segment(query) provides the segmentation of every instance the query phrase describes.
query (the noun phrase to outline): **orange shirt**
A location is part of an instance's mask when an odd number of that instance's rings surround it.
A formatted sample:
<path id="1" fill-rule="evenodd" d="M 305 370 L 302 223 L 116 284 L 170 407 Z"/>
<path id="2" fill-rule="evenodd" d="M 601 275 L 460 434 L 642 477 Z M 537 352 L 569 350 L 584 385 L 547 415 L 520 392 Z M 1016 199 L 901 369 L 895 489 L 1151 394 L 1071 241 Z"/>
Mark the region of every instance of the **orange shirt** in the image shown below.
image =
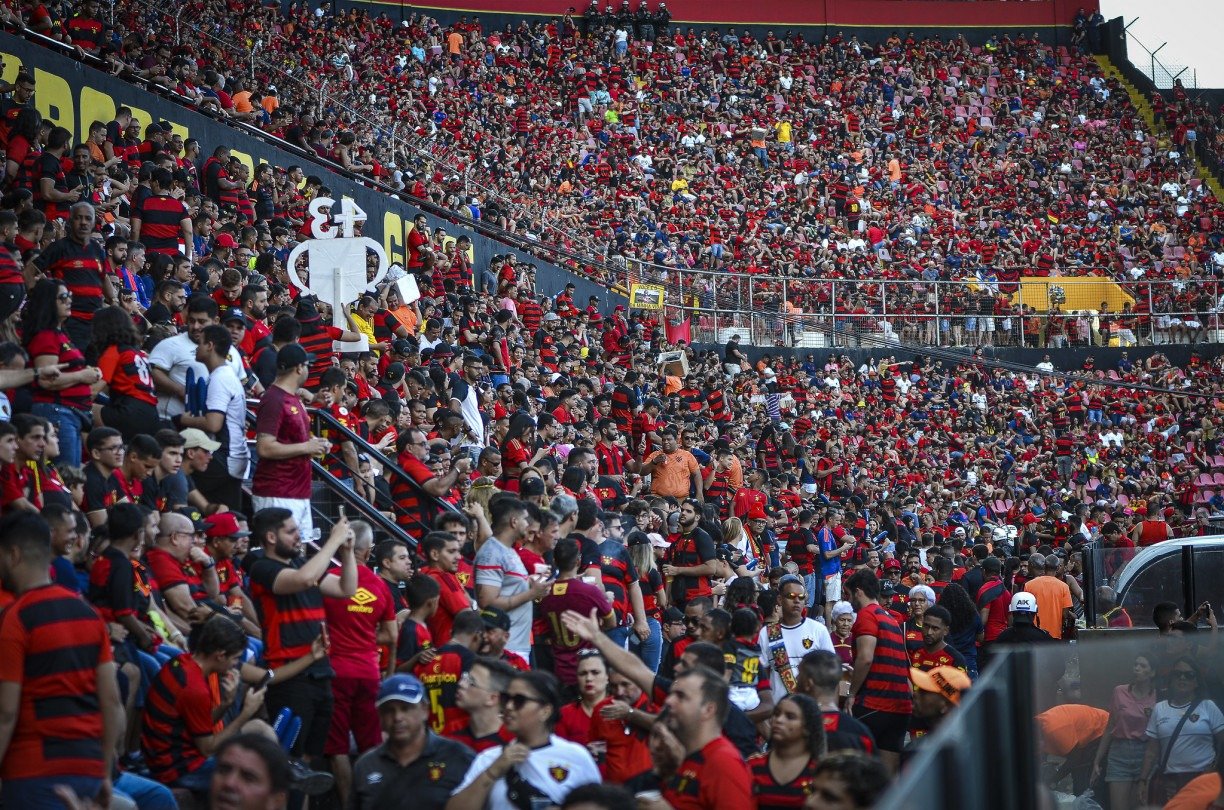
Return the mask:
<path id="1" fill-rule="evenodd" d="M 699 466 L 695 458 L 689 451 L 679 448 L 670 455 L 660 450 L 650 455 L 647 460 L 649 462 L 662 457 L 666 457 L 666 463 L 655 467 L 652 473 L 651 492 L 660 496 L 670 496 L 680 499 L 688 497 L 690 493 L 692 475 L 699 472 Z"/>
<path id="2" fill-rule="evenodd" d="M 457 32 L 452 31 L 447 37 L 447 41 L 448 53 L 457 55 L 461 53 L 463 37 Z"/>
<path id="3" fill-rule="evenodd" d="M 1221 779 L 1219 773 L 1206 773 L 1195 778 L 1188 783 L 1164 806 L 1164 810 L 1209 810 L 1220 794 L 1222 789 Z"/>
<path id="4" fill-rule="evenodd" d="M 1033 595 L 1037 602 L 1040 627 L 1056 639 L 1061 639 L 1064 609 L 1072 607 L 1072 600 L 1069 587 L 1063 582 L 1051 576 L 1041 576 L 1025 583 L 1025 591 Z"/>

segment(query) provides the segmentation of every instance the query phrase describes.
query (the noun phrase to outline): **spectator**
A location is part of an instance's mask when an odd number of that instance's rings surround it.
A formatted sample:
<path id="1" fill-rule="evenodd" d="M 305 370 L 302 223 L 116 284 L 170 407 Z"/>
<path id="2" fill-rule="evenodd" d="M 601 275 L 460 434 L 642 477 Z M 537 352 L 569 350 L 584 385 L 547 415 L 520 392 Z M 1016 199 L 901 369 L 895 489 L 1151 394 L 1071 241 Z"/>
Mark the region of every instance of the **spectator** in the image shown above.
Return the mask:
<path id="1" fill-rule="evenodd" d="M 507 648 L 523 658 L 530 656 L 531 602 L 542 598 L 549 592 L 551 581 L 529 575 L 513 547 L 526 536 L 527 512 L 524 504 L 514 498 L 506 498 L 493 504 L 492 528 L 493 536 L 481 546 L 475 557 L 477 601 L 480 608 L 495 607 L 505 610 L 512 620 L 511 635 Z"/>
<path id="2" fill-rule="evenodd" d="M 50 529 L 42 517 L 22 511 L 0 519 L 0 585 L 15 598 L 0 617 L 0 683 L 4 684 L 0 721 L 0 772 L 4 802 L 11 805 L 52 806 L 59 804 L 54 791 L 59 785 L 106 805 L 111 797 L 111 775 L 123 721 L 116 671 L 106 627 L 96 611 L 76 594 L 50 582 L 48 573 L 51 557 Z M 45 700 L 60 700 L 77 708 L 53 718 L 40 717 L 36 706 Z M 44 744 L 48 736 L 59 740 L 72 757 L 47 757 Z M 69 662 L 72 668 L 49 673 L 34 664 L 41 659 Z"/>
<path id="3" fill-rule="evenodd" d="M 355 810 L 371 810 L 384 807 L 405 807 L 410 803 L 442 807 L 470 767 L 473 757 L 472 751 L 461 743 L 435 734 L 429 727 L 426 691 L 421 682 L 411 675 L 399 674 L 386 679 L 378 692 L 377 711 L 386 740 L 359 758 L 354 767 L 354 788 L 348 805 Z"/>
<path id="4" fill-rule="evenodd" d="M 232 510 L 240 509 L 242 497 L 241 486 L 247 475 L 250 459 L 245 430 L 246 412 L 245 390 L 227 360 L 232 348 L 231 334 L 222 326 L 210 325 L 201 332 L 196 353 L 197 361 L 203 364 L 209 373 L 206 398 L 202 405 L 202 414 L 184 413 L 177 420 L 181 426 L 199 428 L 212 435 L 221 445 L 213 455 L 211 465 L 195 477 L 197 487 L 209 502 L 223 505 Z"/>

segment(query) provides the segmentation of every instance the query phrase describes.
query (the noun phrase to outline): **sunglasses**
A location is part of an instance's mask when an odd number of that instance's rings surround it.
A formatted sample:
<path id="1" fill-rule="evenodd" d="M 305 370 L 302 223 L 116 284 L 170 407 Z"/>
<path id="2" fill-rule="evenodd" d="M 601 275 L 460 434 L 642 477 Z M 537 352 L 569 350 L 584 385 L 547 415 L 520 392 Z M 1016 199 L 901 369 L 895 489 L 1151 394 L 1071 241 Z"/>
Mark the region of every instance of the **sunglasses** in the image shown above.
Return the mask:
<path id="1" fill-rule="evenodd" d="M 1197 679 L 1197 673 L 1187 670 L 1176 670 L 1171 673 L 1173 677 L 1182 679 L 1191 680 Z"/>
<path id="2" fill-rule="evenodd" d="M 685 625 L 695 625 L 699 624 L 699 618 L 693 617 L 686 617 L 682 620 Z"/>
<path id="3" fill-rule="evenodd" d="M 522 694 L 501 693 L 499 698 L 502 708 L 512 707 L 516 710 L 522 710 L 528 702 L 542 703 L 546 701 L 528 695 Z"/>
<path id="4" fill-rule="evenodd" d="M 783 596 L 785 598 L 797 601 L 804 600 L 806 599 L 806 594 L 802 593 L 795 593 Z"/>

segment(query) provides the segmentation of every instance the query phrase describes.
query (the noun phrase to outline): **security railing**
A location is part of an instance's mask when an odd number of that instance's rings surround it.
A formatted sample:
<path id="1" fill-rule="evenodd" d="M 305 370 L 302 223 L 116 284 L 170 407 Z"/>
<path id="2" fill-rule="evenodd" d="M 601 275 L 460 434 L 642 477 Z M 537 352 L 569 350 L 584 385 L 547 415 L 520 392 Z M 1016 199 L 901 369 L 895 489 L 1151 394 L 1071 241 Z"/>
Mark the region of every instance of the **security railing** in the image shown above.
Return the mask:
<path id="1" fill-rule="evenodd" d="M 1105 277 L 1024 278 L 1012 283 L 996 281 L 859 280 L 687 272 L 672 276 L 664 285 L 665 317 L 672 340 L 722 344 L 737 334 L 748 345 L 798 348 L 869 347 L 896 345 L 1042 348 L 1224 343 L 1224 292 L 1216 280 L 1194 282 L 1143 280 L 1121 284 Z"/>

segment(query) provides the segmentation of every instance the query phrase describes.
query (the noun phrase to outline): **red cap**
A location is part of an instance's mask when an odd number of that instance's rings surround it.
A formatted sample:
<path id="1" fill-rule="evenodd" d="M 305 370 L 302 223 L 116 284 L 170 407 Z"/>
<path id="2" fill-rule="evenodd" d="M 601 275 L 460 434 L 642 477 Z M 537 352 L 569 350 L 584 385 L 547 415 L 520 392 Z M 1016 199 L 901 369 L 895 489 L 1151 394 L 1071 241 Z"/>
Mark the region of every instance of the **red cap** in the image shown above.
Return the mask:
<path id="1" fill-rule="evenodd" d="M 889 559 L 884 562 L 883 567 L 884 571 L 898 570 L 902 570 L 902 566 L 899 560 L 893 559 Z"/>
<path id="2" fill-rule="evenodd" d="M 209 526 L 206 530 L 206 536 L 211 538 L 218 537 L 245 537 L 250 536 L 251 532 L 241 530 L 233 513 L 223 512 L 208 516 L 204 522 Z"/>
<path id="3" fill-rule="evenodd" d="M 762 506 L 758 505 L 752 508 L 747 515 L 747 520 L 763 520 L 768 518 Z"/>
<path id="4" fill-rule="evenodd" d="M 233 236 L 227 233 L 221 233 L 215 238 L 214 243 L 216 248 L 233 249 L 237 247 L 237 243 Z"/>

